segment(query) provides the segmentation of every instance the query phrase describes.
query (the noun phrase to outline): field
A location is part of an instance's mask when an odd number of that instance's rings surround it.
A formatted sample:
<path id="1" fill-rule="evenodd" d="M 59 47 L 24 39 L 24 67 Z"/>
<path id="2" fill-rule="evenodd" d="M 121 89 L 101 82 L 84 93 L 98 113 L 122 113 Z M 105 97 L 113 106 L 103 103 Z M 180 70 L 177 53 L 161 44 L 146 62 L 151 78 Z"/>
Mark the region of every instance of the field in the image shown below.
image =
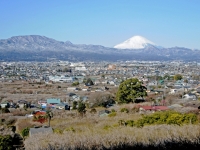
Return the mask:
<path id="1" fill-rule="evenodd" d="M 48 83 L 48 84 L 43 82 L 35 83 L 37 82 L 19 81 L 8 83 L 10 82 L 4 82 L 0 84 L 0 102 L 3 101 L 12 101 L 15 103 L 19 100 L 25 100 L 32 103 L 37 103 L 39 99 L 40 100 L 44 100 L 48 98 L 57 98 L 61 99 L 62 102 L 66 102 L 68 99 L 67 94 L 71 92 L 72 92 L 80 96 L 88 96 L 90 101 L 92 102 L 96 97 L 102 94 L 110 94 L 114 92 L 112 91 L 116 91 L 117 88 L 112 86 L 107 86 L 110 88 L 109 92 L 98 92 L 78 91 L 67 91 L 67 87 L 72 87 L 72 83 Z M 93 86 L 91 90 L 95 90 L 104 86 L 99 86 L 97 85 Z M 87 88 L 83 85 L 85 84 L 80 84 L 79 87 L 82 88 Z"/>

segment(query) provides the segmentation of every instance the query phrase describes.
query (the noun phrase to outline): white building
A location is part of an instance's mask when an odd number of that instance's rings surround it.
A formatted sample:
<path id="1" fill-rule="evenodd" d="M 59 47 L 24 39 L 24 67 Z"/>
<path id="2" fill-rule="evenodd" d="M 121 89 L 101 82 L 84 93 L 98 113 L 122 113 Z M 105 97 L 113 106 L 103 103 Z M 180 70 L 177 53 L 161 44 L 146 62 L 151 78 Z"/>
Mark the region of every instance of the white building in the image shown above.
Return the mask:
<path id="1" fill-rule="evenodd" d="M 58 76 L 49 76 L 49 80 L 55 82 L 73 82 L 74 80 L 74 78 L 72 77 Z"/>

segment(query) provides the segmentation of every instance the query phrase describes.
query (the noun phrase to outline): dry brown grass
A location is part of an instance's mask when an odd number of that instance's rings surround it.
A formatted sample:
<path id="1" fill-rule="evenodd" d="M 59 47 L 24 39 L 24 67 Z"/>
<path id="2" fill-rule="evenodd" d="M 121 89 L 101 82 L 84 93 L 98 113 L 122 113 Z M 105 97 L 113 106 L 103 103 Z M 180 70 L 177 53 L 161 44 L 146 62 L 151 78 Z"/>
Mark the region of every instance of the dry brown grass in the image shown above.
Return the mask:
<path id="1" fill-rule="evenodd" d="M 32 122 L 33 121 L 29 118 L 26 119 L 18 119 L 15 125 L 16 127 L 16 132 L 20 132 L 19 133 L 25 128 L 28 127 L 32 127 L 38 123 Z"/>
<path id="2" fill-rule="evenodd" d="M 9 109 L 13 116 L 26 116 L 24 115 L 29 114 L 33 111 L 30 109 L 28 109 L 26 110 L 22 108 L 17 108 L 19 109 Z"/>
<path id="3" fill-rule="evenodd" d="M 71 87 L 71 83 L 58 83 L 46 84 L 42 82 L 41 84 L 39 83 L 34 83 L 26 81 L 15 81 L 11 83 L 6 82 L 2 82 L 0 88 L 0 100 L 4 101 L 8 100 L 12 100 L 15 102 L 17 102 L 19 100 L 26 100 L 32 102 L 37 102 L 38 100 L 50 98 L 54 97 L 59 98 L 63 101 L 66 101 L 66 94 L 70 92 L 71 91 L 67 91 L 67 87 Z M 99 93 L 93 93 L 82 91 L 73 91 L 73 93 L 77 93 L 78 95 L 82 96 L 86 95 L 89 96 L 89 99 L 93 99 L 94 95 L 96 95 Z M 112 95 L 116 90 L 117 88 L 112 86 L 107 92 L 107 93 Z M 99 86 L 94 86 L 94 88 L 97 88 Z M 101 94 L 103 93 L 101 92 L 100 92 Z M 62 87 L 60 88 L 57 87 Z"/>
<path id="4" fill-rule="evenodd" d="M 34 101 L 36 102 L 41 99 L 51 98 L 52 97 L 56 96 L 56 98 L 60 98 L 62 100 L 66 100 L 66 88 L 70 85 L 67 83 L 57 83 L 49 85 L 48 85 L 44 83 L 39 84 L 35 83 L 31 83 L 24 81 L 16 81 L 12 83 L 8 83 L 6 82 L 1 83 L 0 96 L 0 100 L 4 101 L 9 100 L 13 100 L 14 102 L 18 102 L 16 101 L 20 100 Z M 61 86 L 60 90 L 56 87 Z"/>
<path id="5" fill-rule="evenodd" d="M 156 126 L 150 126 L 142 128 L 128 127 L 121 127 L 101 128 L 101 126 L 95 126 L 95 128 L 86 127 L 82 130 L 77 132 L 75 128 L 75 132 L 67 131 L 60 134 L 43 134 L 37 135 L 37 138 L 33 136 L 28 138 L 25 142 L 25 146 L 27 150 L 48 149 L 50 144 L 52 148 L 57 149 L 114 149 L 122 147 L 125 145 L 134 147 L 134 145 L 142 144 L 144 146 L 151 146 L 152 144 L 155 146 L 159 146 L 171 141 L 178 143 L 182 140 L 195 144 L 199 144 L 200 130 L 200 125 L 187 125 L 179 127 L 180 126 L 158 125 Z"/>
<path id="6" fill-rule="evenodd" d="M 119 125 L 119 120 L 136 120 L 142 117 L 136 113 L 122 113 L 118 110 L 116 116 L 112 117 L 104 116 L 106 117 L 99 117 L 97 113 L 92 115 L 88 110 L 85 117 L 81 117 L 74 111 L 64 111 L 55 115 L 51 122 L 51 125 L 54 130 L 54 134 L 43 134 L 37 135 L 37 138 L 33 136 L 26 139 L 25 143 L 25 147 L 27 150 L 50 149 L 114 149 L 118 148 L 121 149 L 125 146 L 128 146 L 132 148 L 139 145 L 146 146 L 155 146 L 159 147 L 171 142 L 174 143 L 179 143 L 185 141 L 187 143 L 200 144 L 200 125 L 186 125 L 182 126 L 170 125 L 164 125 L 146 126 L 142 128 L 123 126 Z M 127 107 L 127 105 L 121 105 L 118 109 Z M 101 107 L 97 108 L 97 112 L 102 109 Z"/>

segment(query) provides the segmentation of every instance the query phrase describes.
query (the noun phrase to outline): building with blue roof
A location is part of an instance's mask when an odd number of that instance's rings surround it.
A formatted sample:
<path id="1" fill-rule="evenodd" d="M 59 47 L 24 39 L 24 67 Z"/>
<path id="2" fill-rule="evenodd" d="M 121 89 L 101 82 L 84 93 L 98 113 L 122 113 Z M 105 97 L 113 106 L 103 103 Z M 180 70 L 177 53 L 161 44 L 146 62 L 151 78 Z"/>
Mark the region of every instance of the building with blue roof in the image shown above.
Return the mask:
<path id="1" fill-rule="evenodd" d="M 47 99 L 47 104 L 53 105 L 58 104 L 62 103 L 61 102 L 61 100 L 59 99 L 54 98 L 51 98 Z"/>

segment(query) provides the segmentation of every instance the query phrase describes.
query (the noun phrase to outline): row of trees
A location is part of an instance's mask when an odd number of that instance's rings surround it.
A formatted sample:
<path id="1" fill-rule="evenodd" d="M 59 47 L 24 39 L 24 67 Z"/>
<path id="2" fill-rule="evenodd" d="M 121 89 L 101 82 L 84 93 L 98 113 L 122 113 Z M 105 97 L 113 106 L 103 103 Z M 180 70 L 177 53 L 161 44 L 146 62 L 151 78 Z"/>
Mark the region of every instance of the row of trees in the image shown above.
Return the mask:
<path id="1" fill-rule="evenodd" d="M 83 82 L 86 86 L 90 86 L 94 85 L 93 81 L 89 78 L 88 79 L 84 78 L 83 81 Z M 80 84 L 78 83 L 80 82 L 76 81 L 72 83 L 72 86 L 78 86 Z"/>
<path id="2" fill-rule="evenodd" d="M 175 81 L 183 79 L 183 76 L 181 74 L 177 74 L 173 76 L 171 76 L 167 74 L 163 76 L 154 76 L 146 77 L 150 79 L 163 80 L 177 80 Z"/>

